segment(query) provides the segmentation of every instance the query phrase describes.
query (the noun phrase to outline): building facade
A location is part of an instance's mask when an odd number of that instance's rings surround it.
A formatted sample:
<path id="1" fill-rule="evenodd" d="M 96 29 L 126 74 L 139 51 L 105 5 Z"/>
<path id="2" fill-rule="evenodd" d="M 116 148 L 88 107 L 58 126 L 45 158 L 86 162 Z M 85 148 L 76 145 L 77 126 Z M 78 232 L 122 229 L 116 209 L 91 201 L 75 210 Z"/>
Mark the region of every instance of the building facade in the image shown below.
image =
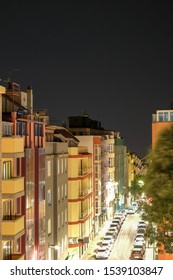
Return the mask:
<path id="1" fill-rule="evenodd" d="M 173 111 L 172 109 L 170 110 L 157 110 L 155 114 L 152 115 L 152 148 L 154 147 L 159 135 L 164 129 L 168 128 L 173 125 Z M 163 247 L 163 253 L 160 253 L 158 250 L 158 260 L 173 260 L 173 254 L 170 254 L 165 251 Z"/>
<path id="2" fill-rule="evenodd" d="M 69 253 L 72 258 L 80 259 L 83 254 L 87 248 L 89 243 L 92 239 L 93 231 L 93 197 L 92 164 L 92 154 L 88 152 L 87 147 L 83 146 L 81 147 L 69 147 L 68 150 L 69 155 L 68 162 L 68 233 Z"/>
<path id="3" fill-rule="evenodd" d="M 47 259 L 51 260 L 66 259 L 68 255 L 68 146 L 72 140 L 77 147 L 78 142 L 65 128 L 61 127 L 48 125 L 46 128 L 46 233 L 47 255 Z"/>
<path id="4" fill-rule="evenodd" d="M 32 114 L 32 90 L 29 86 L 26 92 L 22 92 L 19 85 L 12 82 L 11 81 L 6 89 L 6 93 L 4 96 L 2 104 L 3 111 L 2 116 L 5 126 L 12 126 L 11 136 L 18 142 L 24 139 L 24 155 L 21 159 L 21 154 L 17 153 L 15 161 L 16 163 L 11 162 L 11 174 L 8 176 L 21 176 L 26 179 L 20 179 L 20 185 L 22 180 L 24 181 L 24 194 L 19 199 L 17 196 L 16 206 L 12 208 L 12 202 L 10 205 L 13 215 L 16 213 L 21 214 L 24 220 L 24 232 L 21 238 L 20 245 L 19 247 L 21 252 L 25 255 L 25 259 L 30 260 L 34 259 L 39 260 L 46 258 L 45 226 L 45 124 Z M 6 154 L 10 154 L 10 144 L 6 146 Z M 13 144 L 14 150 L 15 152 L 16 145 Z M 22 145 L 17 144 L 21 149 Z M 15 163 L 16 165 L 14 170 Z"/>

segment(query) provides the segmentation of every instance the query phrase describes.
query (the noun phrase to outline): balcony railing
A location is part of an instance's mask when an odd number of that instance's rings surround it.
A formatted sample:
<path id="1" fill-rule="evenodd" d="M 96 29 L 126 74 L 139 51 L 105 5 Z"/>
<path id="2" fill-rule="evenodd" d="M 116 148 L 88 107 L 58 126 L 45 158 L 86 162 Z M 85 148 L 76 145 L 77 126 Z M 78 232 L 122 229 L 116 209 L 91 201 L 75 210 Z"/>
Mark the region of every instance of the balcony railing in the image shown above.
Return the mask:
<path id="1" fill-rule="evenodd" d="M 89 191 L 88 189 L 84 189 L 86 190 L 81 190 L 79 193 L 79 197 L 83 197 L 87 195 Z"/>
<path id="2" fill-rule="evenodd" d="M 10 216 L 6 216 L 5 219 L 2 220 L 2 236 L 14 236 L 18 234 L 19 233 L 24 230 L 24 216 L 12 215 L 8 215 Z"/>
<path id="3" fill-rule="evenodd" d="M 92 169 L 91 171 L 91 168 L 81 168 L 83 169 L 79 170 L 79 176 L 83 176 L 88 174 L 91 173 Z"/>
<path id="4" fill-rule="evenodd" d="M 2 194 L 16 194 L 24 191 L 24 177 L 14 177 L 9 179 L 3 180 L 2 181 Z"/>
<path id="5" fill-rule="evenodd" d="M 88 209 L 86 209 L 86 210 L 81 212 L 79 218 L 81 219 L 85 219 L 83 218 L 87 217 L 88 213 Z"/>
<path id="6" fill-rule="evenodd" d="M 10 256 L 10 260 L 24 260 L 25 259 L 25 255 L 23 254 L 13 254 Z"/>
<path id="7" fill-rule="evenodd" d="M 14 136 L 10 137 L 2 137 L 2 154 L 9 154 L 20 153 L 24 153 L 24 137 Z"/>

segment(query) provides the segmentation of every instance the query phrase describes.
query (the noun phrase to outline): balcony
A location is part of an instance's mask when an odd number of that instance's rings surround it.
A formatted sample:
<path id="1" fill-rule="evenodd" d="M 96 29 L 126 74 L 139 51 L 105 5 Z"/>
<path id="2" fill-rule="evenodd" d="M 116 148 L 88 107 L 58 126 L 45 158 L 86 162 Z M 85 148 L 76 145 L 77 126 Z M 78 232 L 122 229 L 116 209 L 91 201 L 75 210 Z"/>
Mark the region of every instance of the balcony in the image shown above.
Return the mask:
<path id="1" fill-rule="evenodd" d="M 9 260 L 25 260 L 25 255 L 23 254 L 11 254 Z"/>
<path id="2" fill-rule="evenodd" d="M 89 193 L 89 189 L 84 189 L 86 190 L 81 190 L 79 193 L 79 197 L 84 197 Z"/>
<path id="3" fill-rule="evenodd" d="M 79 176 L 84 176 L 92 172 L 92 169 L 90 168 L 83 168 L 79 170 Z"/>
<path id="4" fill-rule="evenodd" d="M 24 137 L 14 136 L 10 137 L 2 137 L 2 156 L 5 157 L 24 157 Z"/>
<path id="5" fill-rule="evenodd" d="M 21 197 L 24 193 L 24 177 L 13 177 L 15 178 L 5 179 L 7 180 L 2 180 L 2 194 L 3 198 L 5 198 L 18 195 L 19 193 Z"/>
<path id="6" fill-rule="evenodd" d="M 24 216 L 16 216 L 11 215 L 13 216 L 8 216 L 6 220 L 2 220 L 2 239 L 8 239 L 12 240 L 18 238 L 24 234 Z"/>
<path id="7" fill-rule="evenodd" d="M 85 211 L 81 211 L 79 219 L 83 219 L 87 217 L 88 215 L 89 210 L 87 208 Z"/>

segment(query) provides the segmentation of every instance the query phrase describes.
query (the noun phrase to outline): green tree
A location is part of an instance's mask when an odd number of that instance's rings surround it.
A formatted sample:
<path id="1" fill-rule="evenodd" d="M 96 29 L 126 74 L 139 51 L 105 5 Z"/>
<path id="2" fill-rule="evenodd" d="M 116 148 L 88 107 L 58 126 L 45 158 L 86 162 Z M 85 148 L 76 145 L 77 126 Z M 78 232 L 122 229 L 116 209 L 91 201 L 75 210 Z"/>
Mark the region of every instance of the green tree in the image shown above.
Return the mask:
<path id="1" fill-rule="evenodd" d="M 139 175 L 136 175 L 134 179 L 131 184 L 130 191 L 134 198 L 135 200 L 137 196 L 141 196 L 143 191 L 143 182 L 142 184 L 143 180 L 143 177 Z"/>
<path id="2" fill-rule="evenodd" d="M 148 166 L 146 175 L 144 177 L 144 185 L 143 189 L 148 199 L 144 206 L 144 213 L 142 217 L 150 223 L 148 228 L 147 235 L 151 243 L 156 242 L 164 245 L 164 249 L 169 253 L 173 253 L 173 125 L 171 127 L 163 130 L 160 134 L 154 148 L 148 152 Z M 158 226 L 153 228 L 153 224 Z"/>

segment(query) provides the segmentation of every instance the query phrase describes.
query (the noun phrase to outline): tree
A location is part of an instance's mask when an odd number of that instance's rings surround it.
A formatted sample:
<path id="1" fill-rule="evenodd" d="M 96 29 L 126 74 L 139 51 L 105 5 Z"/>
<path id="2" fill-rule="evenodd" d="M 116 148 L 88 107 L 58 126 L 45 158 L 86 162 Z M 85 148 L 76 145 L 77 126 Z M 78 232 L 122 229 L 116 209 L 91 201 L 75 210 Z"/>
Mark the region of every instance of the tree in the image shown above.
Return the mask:
<path id="1" fill-rule="evenodd" d="M 138 175 L 137 174 L 131 184 L 130 191 L 134 198 L 135 200 L 137 196 L 141 196 L 141 195 L 143 191 L 143 180 L 142 176 Z"/>
<path id="2" fill-rule="evenodd" d="M 165 129 L 160 133 L 157 141 L 154 148 L 150 150 L 147 157 L 148 159 L 148 166 L 146 174 L 144 177 L 144 185 L 143 189 L 148 199 L 144 206 L 144 211 L 143 218 L 149 222 L 149 228 L 148 226 L 147 236 L 152 244 L 155 240 L 160 246 L 162 244 L 167 253 L 173 253 L 173 125 L 169 128 Z M 157 225 L 157 230 L 153 229 L 152 224 Z"/>

